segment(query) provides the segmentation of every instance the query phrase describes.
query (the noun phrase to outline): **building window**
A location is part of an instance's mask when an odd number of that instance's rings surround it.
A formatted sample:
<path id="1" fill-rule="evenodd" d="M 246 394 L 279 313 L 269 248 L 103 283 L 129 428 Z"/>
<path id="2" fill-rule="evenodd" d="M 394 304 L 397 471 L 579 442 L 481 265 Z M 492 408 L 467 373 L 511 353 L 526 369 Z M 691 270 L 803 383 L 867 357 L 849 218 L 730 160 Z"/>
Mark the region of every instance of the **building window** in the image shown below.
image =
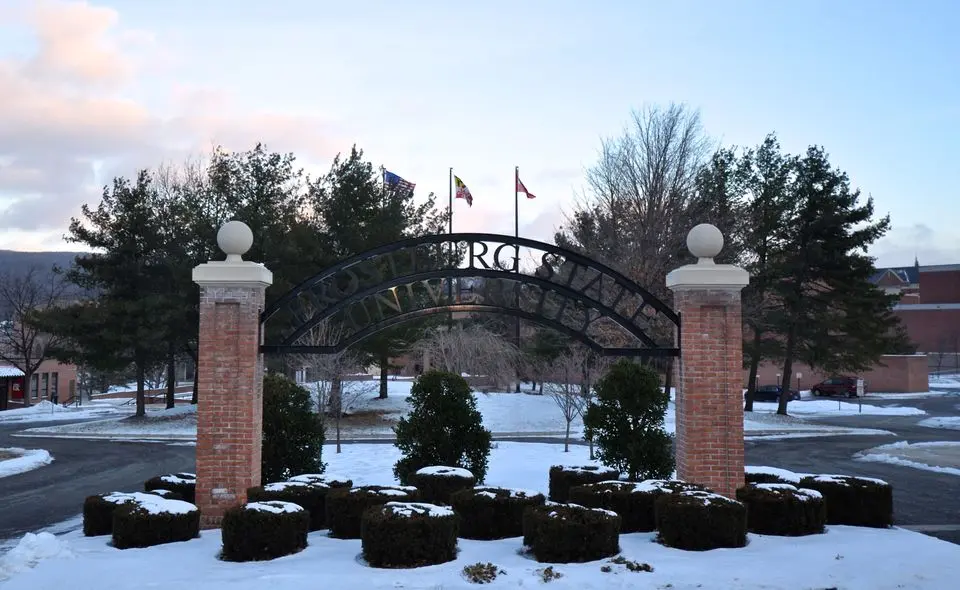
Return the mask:
<path id="1" fill-rule="evenodd" d="M 49 395 L 49 373 L 43 373 L 41 376 L 41 382 L 42 386 L 41 391 L 42 395 L 41 399 L 48 399 Z"/>
<path id="2" fill-rule="evenodd" d="M 31 377 L 30 390 L 30 398 L 34 400 L 38 398 L 39 380 L 39 375 L 34 373 Z"/>
<path id="3" fill-rule="evenodd" d="M 51 400 L 58 400 L 59 396 L 58 385 L 59 377 L 57 372 L 51 373 L 50 390 Z"/>

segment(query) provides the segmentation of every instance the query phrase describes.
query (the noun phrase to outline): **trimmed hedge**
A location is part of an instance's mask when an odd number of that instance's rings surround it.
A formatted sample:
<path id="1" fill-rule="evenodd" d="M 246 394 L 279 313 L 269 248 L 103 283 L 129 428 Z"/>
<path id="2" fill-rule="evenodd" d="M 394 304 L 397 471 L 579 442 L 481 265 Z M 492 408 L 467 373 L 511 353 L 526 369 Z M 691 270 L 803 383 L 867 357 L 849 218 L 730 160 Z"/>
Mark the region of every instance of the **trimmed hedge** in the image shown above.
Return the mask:
<path id="1" fill-rule="evenodd" d="M 574 486 L 596 483 L 603 481 L 616 480 L 620 477 L 620 473 L 614 469 L 607 467 L 593 465 L 571 466 L 553 465 L 549 471 L 549 500 L 556 502 L 563 503 L 568 501 L 569 489 Z"/>
<path id="2" fill-rule="evenodd" d="M 661 495 L 656 501 L 655 507 L 657 528 L 660 542 L 667 546 L 681 549 L 698 551 L 719 548 L 734 548 L 746 546 L 747 522 L 747 507 L 742 503 L 711 492 L 697 491 L 684 491 L 679 493 Z"/>
<path id="3" fill-rule="evenodd" d="M 144 484 L 144 491 L 149 492 L 158 489 L 163 489 L 178 493 L 186 502 L 195 503 L 196 475 L 191 473 L 182 472 L 171 474 L 161 475 L 148 479 Z"/>
<path id="4" fill-rule="evenodd" d="M 326 497 L 326 521 L 331 537 L 345 539 L 354 539 L 361 538 L 361 522 L 363 513 L 369 508 L 391 502 L 409 502 L 418 500 L 420 496 L 418 490 L 411 486 L 365 486 L 350 488 L 339 488 L 330 490 Z"/>
<path id="5" fill-rule="evenodd" d="M 149 496 L 148 501 L 160 497 L 158 496 L 138 492 L 130 493 L 112 492 L 114 493 L 90 496 L 85 499 L 83 506 L 83 531 L 85 536 L 95 536 L 111 534 L 113 530 L 113 516 L 116 509 L 123 505 L 136 504 L 145 496 Z"/>
<path id="6" fill-rule="evenodd" d="M 175 500 L 165 500 L 158 498 L 156 502 L 146 501 L 123 505 L 114 512 L 113 521 L 113 547 L 120 549 L 146 547 L 167 543 L 185 541 L 199 537 L 200 513 L 196 506 L 187 502 Z"/>
<path id="7" fill-rule="evenodd" d="M 746 466 L 745 471 L 745 484 L 759 483 L 782 484 L 787 484 L 795 486 L 799 484 L 801 480 L 801 476 L 791 471 L 778 468 L 762 466 Z"/>
<path id="8" fill-rule="evenodd" d="M 538 562 L 559 563 L 578 563 L 592 561 L 612 556 L 619 552 L 619 536 L 621 521 L 620 515 L 608 510 L 566 504 L 530 507 L 525 510 L 523 520 L 524 542 Z"/>
<path id="9" fill-rule="evenodd" d="M 512 489 L 492 487 L 477 487 L 452 493 L 450 497 L 450 503 L 460 518 L 460 538 L 486 540 L 516 537 L 523 535 L 523 516 L 525 508 L 544 505 L 545 497 L 539 493 Z"/>
<path id="10" fill-rule="evenodd" d="M 326 527 L 326 496 L 330 488 L 303 482 L 279 482 L 257 487 L 247 488 L 247 502 L 256 502 L 278 501 L 296 504 L 308 511 L 310 519 L 310 531 L 321 530 Z"/>
<path id="11" fill-rule="evenodd" d="M 389 502 L 383 505 L 369 508 L 363 514 L 361 535 L 363 556 L 370 566 L 384 568 L 408 568 L 445 563 L 455 559 L 457 552 L 457 539 L 459 518 L 451 508 L 424 503 Z"/>
<path id="12" fill-rule="evenodd" d="M 348 488 L 353 487 L 353 481 L 345 477 L 333 474 L 301 474 L 292 477 L 287 480 L 293 482 L 304 482 L 323 487 L 336 488 Z"/>
<path id="13" fill-rule="evenodd" d="M 307 537 L 311 522 L 310 512 L 295 503 L 279 501 L 249 502 L 245 505 L 232 507 L 225 512 L 222 524 L 222 559 L 229 561 L 249 561 L 266 560 L 299 552 L 307 546 Z"/>
<path id="14" fill-rule="evenodd" d="M 893 491 L 890 484 L 878 479 L 840 475 L 812 475 L 801 479 L 800 486 L 818 491 L 823 495 L 826 506 L 826 523 L 831 524 L 885 528 L 893 525 Z"/>
<path id="15" fill-rule="evenodd" d="M 409 476 L 410 484 L 419 490 L 421 500 L 428 503 L 449 505 L 451 493 L 471 488 L 477 483 L 476 477 L 469 471 L 460 467 L 437 466 L 429 466 L 421 469 Z"/>
<path id="16" fill-rule="evenodd" d="M 736 491 L 737 499 L 747 506 L 747 523 L 749 531 L 758 534 L 786 536 L 799 536 L 823 533 L 826 520 L 826 509 L 823 496 L 815 490 L 797 488 L 789 484 L 771 483 L 748 484 Z"/>
<path id="17" fill-rule="evenodd" d="M 695 490 L 708 491 L 702 486 L 677 480 L 646 480 L 642 482 L 609 481 L 572 487 L 569 491 L 569 501 L 586 507 L 607 509 L 616 512 L 622 519 L 621 532 L 625 533 L 654 531 L 656 527 L 655 514 L 655 500 L 662 495 Z"/>
<path id="18" fill-rule="evenodd" d="M 185 500 L 181 494 L 165 489 L 155 489 L 145 492 L 145 493 L 158 496 L 165 499 L 176 500 Z"/>

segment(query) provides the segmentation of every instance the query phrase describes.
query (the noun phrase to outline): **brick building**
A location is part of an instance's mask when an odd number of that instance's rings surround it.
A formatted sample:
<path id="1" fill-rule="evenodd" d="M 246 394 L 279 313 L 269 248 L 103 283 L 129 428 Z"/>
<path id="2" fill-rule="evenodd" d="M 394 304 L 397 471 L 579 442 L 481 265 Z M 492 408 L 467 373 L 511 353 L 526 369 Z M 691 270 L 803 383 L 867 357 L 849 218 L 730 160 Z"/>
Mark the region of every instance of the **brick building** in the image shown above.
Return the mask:
<path id="1" fill-rule="evenodd" d="M 24 399 L 25 395 L 30 406 L 44 400 L 57 400 L 60 404 L 74 396 L 76 392 L 77 371 L 74 365 L 62 364 L 54 360 L 46 360 L 41 363 L 37 370 L 32 376 L 29 389 L 24 385 L 24 373 L 15 367 L 8 365 L 0 365 L 0 411 L 23 407 L 27 404 Z"/>

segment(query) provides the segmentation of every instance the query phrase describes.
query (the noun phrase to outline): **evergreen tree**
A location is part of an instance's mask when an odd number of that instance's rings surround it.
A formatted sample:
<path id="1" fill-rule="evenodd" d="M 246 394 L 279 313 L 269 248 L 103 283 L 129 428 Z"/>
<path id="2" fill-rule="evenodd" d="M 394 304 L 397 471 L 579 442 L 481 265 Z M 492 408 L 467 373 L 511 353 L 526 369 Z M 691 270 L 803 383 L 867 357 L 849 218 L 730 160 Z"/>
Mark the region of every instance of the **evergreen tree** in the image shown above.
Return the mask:
<path id="1" fill-rule="evenodd" d="M 784 250 L 773 272 L 779 277 L 770 290 L 779 307 L 772 315 L 773 324 L 784 343 L 783 379 L 789 380 L 795 359 L 829 371 L 866 369 L 895 344 L 897 319 L 889 312 L 896 298 L 886 294 L 869 281 L 876 268 L 865 250 L 890 228 L 889 215 L 875 221 L 872 198 L 861 204 L 859 191 L 851 189 L 847 174 L 830 167 L 826 152 L 820 147 L 810 147 L 797 164 L 797 175 L 790 189 L 797 208 L 796 220 L 789 228 Z M 786 414 L 789 389 L 785 388 L 778 407 L 778 414 Z"/>
<path id="2" fill-rule="evenodd" d="M 283 481 L 297 474 L 323 472 L 326 466 L 321 460 L 325 434 L 322 418 L 315 411 L 308 391 L 282 375 L 266 374 L 263 381 L 263 424 L 261 470 L 262 484 Z"/>
<path id="3" fill-rule="evenodd" d="M 674 468 L 671 440 L 664 427 L 664 418 L 669 402 L 669 394 L 661 388 L 658 374 L 652 369 L 623 359 L 614 364 L 606 375 L 596 383 L 596 401 L 590 404 L 583 418 L 588 437 L 596 441 L 598 458 L 606 465 L 627 473 L 631 480 L 657 478 L 669 478 Z"/>

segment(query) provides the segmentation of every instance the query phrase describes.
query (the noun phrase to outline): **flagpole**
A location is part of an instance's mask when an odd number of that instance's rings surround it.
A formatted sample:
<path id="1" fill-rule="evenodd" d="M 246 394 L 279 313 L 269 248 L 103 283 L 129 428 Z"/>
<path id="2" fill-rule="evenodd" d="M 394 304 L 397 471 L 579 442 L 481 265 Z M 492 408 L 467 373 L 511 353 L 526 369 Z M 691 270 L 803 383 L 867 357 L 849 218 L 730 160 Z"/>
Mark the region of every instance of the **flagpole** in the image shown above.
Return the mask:
<path id="1" fill-rule="evenodd" d="M 453 168 L 449 167 L 448 190 L 448 200 L 449 206 L 448 233 L 452 235 L 453 231 Z M 453 304 L 453 276 L 448 277 L 448 304 Z M 450 265 L 454 260 L 454 244 L 451 240 L 450 245 Z M 452 312 L 448 318 L 448 330 L 452 325 Z"/>
<path id="2" fill-rule="evenodd" d="M 515 201 L 515 238 L 519 239 L 518 202 L 519 166 L 515 166 L 515 179 L 514 183 Z M 517 315 L 515 318 L 515 345 L 518 351 L 520 350 L 520 319 Z M 515 272 L 519 275 L 520 269 L 520 261 L 519 242 L 516 246 Z M 519 287 L 515 291 L 515 306 L 519 312 L 520 306 Z M 516 386 L 516 392 L 519 393 L 521 389 L 520 384 L 520 379 L 518 374 Z"/>

